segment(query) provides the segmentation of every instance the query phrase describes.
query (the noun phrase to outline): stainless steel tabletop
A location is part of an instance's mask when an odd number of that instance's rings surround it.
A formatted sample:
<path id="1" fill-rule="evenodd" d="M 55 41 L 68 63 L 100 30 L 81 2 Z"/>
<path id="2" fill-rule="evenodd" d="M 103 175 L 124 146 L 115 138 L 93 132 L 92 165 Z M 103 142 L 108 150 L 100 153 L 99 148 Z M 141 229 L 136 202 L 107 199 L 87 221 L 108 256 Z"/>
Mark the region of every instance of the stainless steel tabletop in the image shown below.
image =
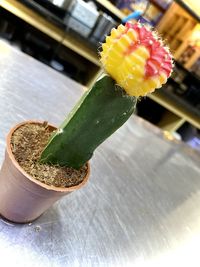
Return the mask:
<path id="1" fill-rule="evenodd" d="M 187 266 L 200 266 L 200 155 L 182 143 L 168 140 L 159 129 L 153 126 L 136 116 L 132 116 L 128 122 L 110 138 L 99 147 L 91 161 L 91 176 L 88 184 L 82 189 L 67 196 L 57 203 L 35 222 L 25 225 L 19 225 L 9 224 L 0 219 L 0 266 L 38 267 L 42 266 L 47 267 L 67 266 L 74 267 L 106 267 Z M 31 119 L 47 120 L 58 126 L 83 92 L 84 88 L 78 84 L 24 54 L 5 45 L 1 41 L 0 46 L 0 163 L 3 159 L 5 146 L 5 137 L 11 126 L 21 121 Z"/>

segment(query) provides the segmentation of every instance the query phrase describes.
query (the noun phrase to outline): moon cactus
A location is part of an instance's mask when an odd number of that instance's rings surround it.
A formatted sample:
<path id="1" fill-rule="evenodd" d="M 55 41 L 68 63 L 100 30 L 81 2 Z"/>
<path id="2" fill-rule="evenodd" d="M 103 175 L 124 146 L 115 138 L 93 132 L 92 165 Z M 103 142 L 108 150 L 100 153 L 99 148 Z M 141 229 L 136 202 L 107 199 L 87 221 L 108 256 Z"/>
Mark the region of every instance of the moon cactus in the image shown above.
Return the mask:
<path id="1" fill-rule="evenodd" d="M 72 167 L 78 169 L 88 161 L 92 156 L 95 149 L 107 138 L 125 123 L 134 111 L 138 97 L 152 92 L 166 82 L 172 71 L 172 58 L 168 50 L 158 38 L 156 34 L 146 27 L 138 23 L 134 24 L 127 23 L 125 26 L 119 25 L 117 29 L 112 29 L 110 36 L 107 36 L 106 41 L 102 46 L 101 61 L 104 68 L 107 73 L 101 78 L 86 92 L 49 141 L 41 156 L 41 163 L 60 164 L 58 165 Z"/>

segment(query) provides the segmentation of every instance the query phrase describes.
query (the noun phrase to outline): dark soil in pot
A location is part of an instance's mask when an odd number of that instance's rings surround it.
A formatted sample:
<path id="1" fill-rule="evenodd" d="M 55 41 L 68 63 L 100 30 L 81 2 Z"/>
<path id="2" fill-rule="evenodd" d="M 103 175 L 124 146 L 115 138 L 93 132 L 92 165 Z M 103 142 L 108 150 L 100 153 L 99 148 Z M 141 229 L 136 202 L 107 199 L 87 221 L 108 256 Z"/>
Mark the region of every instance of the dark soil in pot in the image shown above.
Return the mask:
<path id="1" fill-rule="evenodd" d="M 85 177 L 87 172 L 87 165 L 84 165 L 80 170 L 76 170 L 72 168 L 68 167 L 63 167 L 45 164 L 40 164 L 39 161 L 41 153 L 48 142 L 53 130 L 45 123 L 43 124 L 26 124 L 16 129 L 12 136 L 11 141 L 11 146 L 12 152 L 16 160 L 23 169 L 30 175 L 35 179 L 47 185 L 59 187 L 71 187 L 77 185 L 81 183 Z"/>

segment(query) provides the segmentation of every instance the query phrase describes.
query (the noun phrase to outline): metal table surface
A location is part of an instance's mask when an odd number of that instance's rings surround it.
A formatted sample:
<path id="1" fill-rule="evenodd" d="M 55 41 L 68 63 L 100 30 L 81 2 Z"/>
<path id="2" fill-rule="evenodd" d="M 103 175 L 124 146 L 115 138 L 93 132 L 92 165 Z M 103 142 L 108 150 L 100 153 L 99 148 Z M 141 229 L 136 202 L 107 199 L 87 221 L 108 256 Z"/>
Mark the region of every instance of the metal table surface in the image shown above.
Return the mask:
<path id="1" fill-rule="evenodd" d="M 1 266 L 40 267 L 55 267 L 59 266 L 82 267 L 117 267 L 134 266 L 138 267 L 155 266 L 200 266 L 200 255 L 199 251 L 200 241 L 200 155 L 184 144 L 180 142 L 168 140 L 159 129 L 153 126 L 136 116 L 132 116 L 126 124 L 98 148 L 91 161 L 92 172 L 88 184 L 82 189 L 67 196 L 57 203 L 36 221 L 30 224 L 22 225 L 9 224 L 0 219 L 0 252 Z M 21 121 L 31 119 L 47 120 L 58 126 L 83 92 L 83 87 L 30 57 L 0 42 L 0 163 L 3 159 L 5 146 L 5 137 L 11 126 Z"/>

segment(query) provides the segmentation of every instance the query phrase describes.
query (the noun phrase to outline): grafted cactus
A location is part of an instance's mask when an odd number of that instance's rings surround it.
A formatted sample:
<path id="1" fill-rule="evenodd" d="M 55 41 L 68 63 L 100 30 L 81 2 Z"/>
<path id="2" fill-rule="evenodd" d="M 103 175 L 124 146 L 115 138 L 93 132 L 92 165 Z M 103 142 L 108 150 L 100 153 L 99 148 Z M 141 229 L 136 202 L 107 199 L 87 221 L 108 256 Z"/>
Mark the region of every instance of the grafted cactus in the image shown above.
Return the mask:
<path id="1" fill-rule="evenodd" d="M 96 82 L 92 88 L 86 92 L 59 128 L 53 135 L 43 152 L 41 158 L 41 163 L 45 163 L 58 164 L 62 166 L 69 166 L 78 169 L 91 158 L 95 149 L 107 138 L 120 127 L 124 124 L 134 111 L 138 97 L 143 96 L 153 91 L 167 81 L 172 69 L 172 58 L 168 50 L 157 37 L 155 33 L 153 33 L 147 28 L 139 24 L 132 24 L 128 23 L 126 26 L 120 25 L 117 29 L 113 29 L 110 36 L 107 36 L 106 41 L 102 46 L 101 61 L 105 70 L 109 74 L 104 76 Z"/>

